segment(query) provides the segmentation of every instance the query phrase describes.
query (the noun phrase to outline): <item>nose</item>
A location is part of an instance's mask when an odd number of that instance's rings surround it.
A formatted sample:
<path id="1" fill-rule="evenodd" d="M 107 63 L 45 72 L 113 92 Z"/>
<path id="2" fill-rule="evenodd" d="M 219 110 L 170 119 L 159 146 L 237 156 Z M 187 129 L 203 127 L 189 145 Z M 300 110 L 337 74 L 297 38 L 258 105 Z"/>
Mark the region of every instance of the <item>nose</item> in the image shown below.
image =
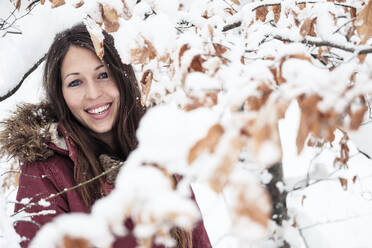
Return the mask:
<path id="1" fill-rule="evenodd" d="M 85 89 L 85 95 L 87 99 L 95 99 L 99 97 L 102 93 L 102 91 L 98 85 L 94 80 L 90 80 L 88 81 L 87 81 Z"/>

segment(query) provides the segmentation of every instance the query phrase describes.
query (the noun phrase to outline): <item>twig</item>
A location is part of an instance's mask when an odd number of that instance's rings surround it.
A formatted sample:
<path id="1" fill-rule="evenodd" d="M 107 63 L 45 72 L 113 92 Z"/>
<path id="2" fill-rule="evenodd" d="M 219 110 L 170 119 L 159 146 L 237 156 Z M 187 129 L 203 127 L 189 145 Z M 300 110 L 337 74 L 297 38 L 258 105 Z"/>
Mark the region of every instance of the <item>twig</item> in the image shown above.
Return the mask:
<path id="1" fill-rule="evenodd" d="M 0 174 L 0 178 L 1 177 L 7 174 L 14 173 L 20 173 L 20 170 L 10 170 L 6 171 L 4 173 Z"/>
<path id="2" fill-rule="evenodd" d="M 234 11 L 235 11 L 236 14 L 237 10 L 233 8 L 235 7 L 231 6 L 233 5 L 229 3 L 225 0 L 221 0 L 224 2 Z"/>
<path id="3" fill-rule="evenodd" d="M 309 246 L 305 237 L 303 233 L 303 230 L 302 229 L 298 229 L 300 235 L 306 248 L 309 248 Z"/>
<path id="4" fill-rule="evenodd" d="M 235 28 L 241 26 L 242 22 L 240 21 L 233 23 L 225 26 L 223 27 L 222 32 L 225 32 Z"/>
<path id="5" fill-rule="evenodd" d="M 10 91 L 6 94 L 2 96 L 0 96 L 0 102 L 1 102 L 16 93 L 16 92 L 21 86 L 25 80 L 32 72 L 36 70 L 41 63 L 45 60 L 46 56 L 46 54 L 36 62 L 24 75 L 20 82 Z"/>
<path id="6" fill-rule="evenodd" d="M 348 221 L 352 219 L 364 218 L 365 217 L 372 216 L 372 213 L 368 213 L 368 214 L 361 215 L 349 216 L 351 217 L 336 219 L 323 222 L 321 222 L 298 228 L 300 230 L 304 230 L 316 227 L 320 225 L 324 225 L 337 223 L 342 222 Z"/>
<path id="7" fill-rule="evenodd" d="M 111 167 L 111 168 L 96 176 L 88 180 L 78 184 L 74 186 L 69 188 L 65 188 L 64 190 L 59 192 L 55 194 L 52 194 L 46 198 L 45 198 L 42 200 L 49 201 L 63 194 L 76 189 L 92 182 L 112 172 L 113 171 L 118 169 L 124 165 L 124 163 L 120 163 L 119 165 Z M 34 206 L 40 205 L 36 202 L 34 202 L 27 204 L 27 205 L 11 215 L 11 217 L 13 217 L 18 214 Z"/>

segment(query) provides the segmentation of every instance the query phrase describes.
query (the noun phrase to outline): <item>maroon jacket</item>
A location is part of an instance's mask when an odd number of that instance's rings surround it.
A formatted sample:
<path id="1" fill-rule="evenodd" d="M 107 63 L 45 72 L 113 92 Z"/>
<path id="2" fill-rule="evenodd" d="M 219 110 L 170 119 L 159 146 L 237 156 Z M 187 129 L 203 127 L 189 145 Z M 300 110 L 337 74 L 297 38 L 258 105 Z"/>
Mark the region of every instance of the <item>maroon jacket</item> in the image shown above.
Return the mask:
<path id="1" fill-rule="evenodd" d="M 55 124 L 42 126 L 44 122 L 39 120 L 30 120 L 30 116 L 43 114 L 40 110 L 40 106 L 34 105 L 27 105 L 18 109 L 14 116 L 9 120 L 5 122 L 6 130 L 0 135 L 0 142 L 10 155 L 18 157 L 24 161 L 30 160 L 32 157 L 32 162 L 25 162 L 21 167 L 21 173 L 19 181 L 19 187 L 17 195 L 17 201 L 20 202 L 25 198 L 31 199 L 30 202 L 37 202 L 41 199 L 62 191 L 66 188 L 76 185 L 73 174 L 74 162 L 74 150 L 63 132 L 57 132 L 57 125 Z M 15 228 L 19 235 L 27 239 L 20 243 L 23 248 L 27 247 L 34 236 L 41 226 L 50 221 L 57 215 L 72 212 L 78 212 L 89 213 L 90 209 L 85 206 L 79 194 L 76 190 L 72 190 L 52 199 L 48 207 L 37 205 L 26 210 L 27 213 L 37 213 L 44 210 L 53 210 L 55 213 L 43 215 L 36 215 L 31 217 L 31 221 L 20 221 L 16 223 Z M 202 221 L 200 221 L 193 230 L 192 237 L 194 248 L 207 248 L 212 247 Z M 130 232 L 127 236 L 118 238 L 114 244 L 115 248 L 123 247 L 128 248 L 136 247 L 136 239 Z M 125 225 L 129 231 L 133 230 L 134 226 L 133 222 L 127 218 Z M 25 206 L 21 204 L 15 204 L 15 213 Z M 14 121 L 18 122 L 21 121 L 22 131 L 17 130 L 18 124 L 14 125 Z M 7 142 L 4 137 L 13 137 L 13 141 L 8 139 Z M 31 134 L 27 132 L 28 128 L 37 130 L 32 130 Z M 39 130 L 47 130 L 45 134 Z M 26 128 L 27 135 L 23 133 Z M 163 247 L 154 245 L 152 247 Z M 30 147 L 31 144 L 36 147 Z M 47 146 L 45 144 L 48 139 Z"/>

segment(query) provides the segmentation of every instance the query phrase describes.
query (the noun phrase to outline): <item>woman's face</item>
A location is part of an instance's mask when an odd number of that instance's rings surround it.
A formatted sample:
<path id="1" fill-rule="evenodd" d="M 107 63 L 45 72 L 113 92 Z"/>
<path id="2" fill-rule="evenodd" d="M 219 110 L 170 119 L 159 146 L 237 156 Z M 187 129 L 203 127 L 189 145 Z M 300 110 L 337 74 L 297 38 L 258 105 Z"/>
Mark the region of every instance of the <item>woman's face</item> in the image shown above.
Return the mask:
<path id="1" fill-rule="evenodd" d="M 118 109 L 120 101 L 120 93 L 114 80 L 111 76 L 105 64 L 101 62 L 94 53 L 87 49 L 75 46 L 71 46 L 65 56 L 62 62 L 61 72 L 62 88 L 63 96 L 68 107 L 77 120 L 82 124 L 97 134 L 103 134 L 111 131 L 118 114 Z"/>

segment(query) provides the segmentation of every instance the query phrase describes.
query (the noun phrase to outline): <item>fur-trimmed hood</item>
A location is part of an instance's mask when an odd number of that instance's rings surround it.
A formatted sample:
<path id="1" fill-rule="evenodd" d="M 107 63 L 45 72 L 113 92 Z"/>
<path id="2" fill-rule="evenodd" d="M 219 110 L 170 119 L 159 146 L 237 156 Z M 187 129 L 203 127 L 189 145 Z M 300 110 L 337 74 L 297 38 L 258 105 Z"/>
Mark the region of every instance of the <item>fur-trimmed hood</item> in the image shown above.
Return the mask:
<path id="1" fill-rule="evenodd" d="M 38 104 L 24 104 L 17 106 L 17 108 L 8 119 L 0 123 L 1 128 L 0 133 L 0 156 L 6 156 L 17 159 L 23 162 L 32 162 L 45 160 L 53 156 L 56 152 L 68 156 L 75 162 L 76 160 L 74 147 L 69 140 L 63 128 L 58 123 L 50 106 L 46 103 L 40 103 Z M 116 167 L 122 161 L 116 160 L 104 154 L 100 154 L 99 160 L 104 170 L 108 170 L 114 166 Z M 107 182 L 114 183 L 117 173 L 117 169 L 106 176 Z"/>
<path id="2" fill-rule="evenodd" d="M 25 104 L 19 105 L 10 117 L 10 118 L 0 123 L 1 130 L 0 133 L 0 156 L 6 156 L 18 159 L 22 161 L 32 162 L 46 159 L 54 155 L 55 149 L 51 145 L 58 149 L 68 151 L 64 137 L 60 135 L 57 130 L 58 124 L 50 107 L 47 103 L 40 103 L 38 104 Z"/>

